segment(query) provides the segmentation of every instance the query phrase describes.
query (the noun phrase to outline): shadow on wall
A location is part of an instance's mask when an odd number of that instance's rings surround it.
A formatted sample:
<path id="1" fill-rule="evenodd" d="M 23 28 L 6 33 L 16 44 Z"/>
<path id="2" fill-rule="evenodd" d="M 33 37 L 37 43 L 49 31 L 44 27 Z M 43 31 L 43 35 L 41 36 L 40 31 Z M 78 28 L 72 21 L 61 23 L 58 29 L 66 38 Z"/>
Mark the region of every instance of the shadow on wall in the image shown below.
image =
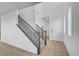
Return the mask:
<path id="1" fill-rule="evenodd" d="M 74 37 L 71 37 L 71 39 L 68 35 L 64 35 L 64 42 L 66 47 L 69 54 L 69 55 L 74 56 L 78 56 L 79 54 L 78 49 L 79 51 L 79 46 L 78 48 L 79 43 L 79 39 Z"/>

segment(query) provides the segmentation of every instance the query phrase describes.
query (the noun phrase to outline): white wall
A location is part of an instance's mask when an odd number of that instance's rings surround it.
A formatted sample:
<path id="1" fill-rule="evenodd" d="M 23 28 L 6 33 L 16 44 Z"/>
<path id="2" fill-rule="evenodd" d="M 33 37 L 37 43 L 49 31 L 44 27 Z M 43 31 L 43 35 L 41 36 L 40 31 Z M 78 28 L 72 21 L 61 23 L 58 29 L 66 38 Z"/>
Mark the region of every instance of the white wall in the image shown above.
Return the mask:
<path id="1" fill-rule="evenodd" d="M 50 2 L 52 3 L 48 2 L 44 2 L 46 3 L 41 3 L 36 5 L 35 8 L 35 13 L 36 17 L 35 15 L 36 19 L 35 18 L 36 21 L 36 25 L 37 23 L 40 27 L 44 26 L 45 22 L 44 24 L 43 18 L 45 21 L 48 17 L 49 23 L 49 25 L 46 25 L 45 31 L 46 29 L 47 31 L 47 33 L 50 38 L 51 36 L 51 34 L 53 34 L 57 39 L 54 40 L 61 41 L 63 41 L 63 36 L 60 36 L 64 34 L 64 28 L 63 30 L 64 26 L 64 17 L 62 17 L 63 11 L 62 12 L 60 11 L 64 9 L 62 4 L 60 7 L 59 5 L 61 4 L 57 5 L 59 4 L 57 3 Z M 54 34 L 52 33 L 51 32 L 51 25 L 52 23 L 55 28 L 53 28 L 54 32 Z M 52 21 L 56 21 L 55 20 L 57 21 L 53 24 Z M 58 24 L 57 25 L 57 23 L 58 23 Z M 59 30 L 58 31 L 58 29 L 59 29 Z M 58 37 L 59 38 L 57 38 L 57 37 Z M 53 39 L 52 38 L 52 40 L 53 40 Z"/>
<path id="2" fill-rule="evenodd" d="M 0 18 L 0 40 L 1 38 L 1 16 Z"/>
<path id="3" fill-rule="evenodd" d="M 17 11 L 15 11 L 10 13 L 9 13 L 5 15 L 1 16 L 1 41 L 2 41 L 9 44 L 17 47 L 25 50 L 28 51 L 35 53 L 37 53 L 37 49 L 31 42 L 28 38 L 29 37 L 26 37 L 20 29 L 16 26 L 18 20 L 17 16 L 18 18 L 17 14 L 18 15 Z"/>
<path id="4" fill-rule="evenodd" d="M 59 19 L 51 20 L 50 24 L 51 22 L 50 27 L 50 33 L 52 28 L 52 32 L 51 35 L 50 35 L 53 40 L 64 42 L 63 41 L 64 36 L 63 38 L 64 32 L 64 22 L 63 18 L 61 19 Z"/>
<path id="5" fill-rule="evenodd" d="M 71 54 L 72 55 L 78 55 L 79 57 L 79 45 L 78 47 L 79 43 L 79 3 L 72 3 L 72 42 L 71 49 L 72 47 Z"/>
<path id="6" fill-rule="evenodd" d="M 19 11 L 20 16 L 29 24 L 35 29 L 35 7 L 34 6 L 30 6 L 32 7 L 25 8 Z"/>
<path id="7" fill-rule="evenodd" d="M 70 16 L 72 21 L 71 27 L 72 26 L 71 28 L 73 29 L 71 30 L 72 32 L 71 31 L 72 35 L 71 38 L 68 34 L 68 26 L 66 24 L 66 33 L 64 37 L 64 42 L 67 49 L 70 55 L 77 56 L 79 56 L 79 3 L 72 3 L 71 6 L 71 14 L 73 15 Z M 66 23 L 68 23 L 68 15 L 66 15 Z"/>
<path id="8" fill-rule="evenodd" d="M 41 16 L 42 18 L 42 4 L 41 3 L 36 5 L 35 6 L 35 24 L 39 25 L 39 27 L 42 27 L 43 26 L 43 22 Z"/>

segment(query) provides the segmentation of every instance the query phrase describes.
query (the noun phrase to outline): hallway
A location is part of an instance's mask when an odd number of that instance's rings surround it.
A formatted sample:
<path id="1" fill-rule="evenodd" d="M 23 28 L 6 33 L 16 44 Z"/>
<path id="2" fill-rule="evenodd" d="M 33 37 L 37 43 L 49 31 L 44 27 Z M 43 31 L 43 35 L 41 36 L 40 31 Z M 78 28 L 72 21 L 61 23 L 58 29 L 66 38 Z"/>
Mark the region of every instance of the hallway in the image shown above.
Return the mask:
<path id="1" fill-rule="evenodd" d="M 40 55 L 43 56 L 68 56 L 69 55 L 63 43 L 61 42 L 50 40 L 49 39 L 47 45 L 42 49 L 44 50 L 42 50 Z M 31 56 L 36 55 L 29 52 L 22 50 L 12 46 L 5 43 L 0 42 L 0 56 Z"/>
<path id="2" fill-rule="evenodd" d="M 42 52 L 41 51 L 41 55 L 52 56 L 68 56 L 69 55 L 65 47 L 63 42 L 53 41 L 54 40 L 49 40 L 47 44 L 44 48 Z"/>

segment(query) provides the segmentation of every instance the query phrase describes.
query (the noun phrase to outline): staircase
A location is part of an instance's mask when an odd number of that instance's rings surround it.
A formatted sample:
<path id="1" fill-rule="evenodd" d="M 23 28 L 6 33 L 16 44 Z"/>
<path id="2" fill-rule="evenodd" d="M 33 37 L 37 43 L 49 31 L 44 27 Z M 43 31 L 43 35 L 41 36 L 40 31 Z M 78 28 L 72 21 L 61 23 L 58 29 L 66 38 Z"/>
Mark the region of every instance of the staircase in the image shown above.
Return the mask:
<path id="1" fill-rule="evenodd" d="M 44 45 L 42 45 L 42 43 L 46 45 L 46 31 L 45 31 L 38 26 L 38 28 L 37 28 L 38 30 L 32 29 L 34 28 L 26 22 L 19 14 L 18 16 L 18 24 L 17 25 L 22 32 L 26 35 L 33 44 L 34 45 L 36 46 L 37 50 L 37 54 L 40 54 L 41 50 L 42 49 Z M 41 31 L 38 31 L 39 29 Z M 37 27 L 37 25 L 35 26 Z M 41 34 L 42 34 L 42 35 L 41 36 Z"/>
<path id="2" fill-rule="evenodd" d="M 36 23 L 36 30 L 39 34 L 40 32 L 40 38 L 42 39 L 41 42 L 42 43 L 43 41 L 45 46 L 46 44 L 46 35 L 47 37 L 46 32 L 46 31 L 42 29 L 44 28 L 40 28 Z"/>

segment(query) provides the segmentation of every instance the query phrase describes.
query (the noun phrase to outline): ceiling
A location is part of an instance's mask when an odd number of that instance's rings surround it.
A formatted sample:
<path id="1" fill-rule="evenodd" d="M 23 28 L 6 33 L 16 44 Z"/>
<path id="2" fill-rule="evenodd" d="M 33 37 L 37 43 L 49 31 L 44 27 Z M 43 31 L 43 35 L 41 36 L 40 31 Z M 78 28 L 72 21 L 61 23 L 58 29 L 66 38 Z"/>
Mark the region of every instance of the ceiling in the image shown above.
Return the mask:
<path id="1" fill-rule="evenodd" d="M 52 14 L 52 17 L 54 17 L 54 18 L 60 18 L 60 17 L 64 17 L 65 14 L 67 13 L 68 7 L 70 3 L 66 3 L 66 2 L 52 2 L 52 3 L 49 2 L 49 3 L 48 2 L 46 4 L 47 7 L 44 7 L 45 10 L 49 10 L 50 12 L 48 13 L 46 12 L 45 15 L 46 15 L 46 13 L 47 13 L 47 16 L 49 13 L 51 14 L 51 13 L 54 13 Z M 15 10 L 19 10 L 40 3 L 40 2 L 0 2 L 0 15 L 6 14 L 7 13 Z M 51 4 L 49 5 L 49 4 Z M 49 7 L 50 7 L 50 8 Z M 51 7 L 52 7 L 52 8 Z M 46 8 L 46 9 L 45 8 Z M 51 8 L 51 9 L 50 9 Z"/>
<path id="2" fill-rule="evenodd" d="M 31 6 L 36 4 L 40 2 L 0 2 L 0 15 L 2 15 L 9 12 L 16 10 L 18 10 Z"/>

